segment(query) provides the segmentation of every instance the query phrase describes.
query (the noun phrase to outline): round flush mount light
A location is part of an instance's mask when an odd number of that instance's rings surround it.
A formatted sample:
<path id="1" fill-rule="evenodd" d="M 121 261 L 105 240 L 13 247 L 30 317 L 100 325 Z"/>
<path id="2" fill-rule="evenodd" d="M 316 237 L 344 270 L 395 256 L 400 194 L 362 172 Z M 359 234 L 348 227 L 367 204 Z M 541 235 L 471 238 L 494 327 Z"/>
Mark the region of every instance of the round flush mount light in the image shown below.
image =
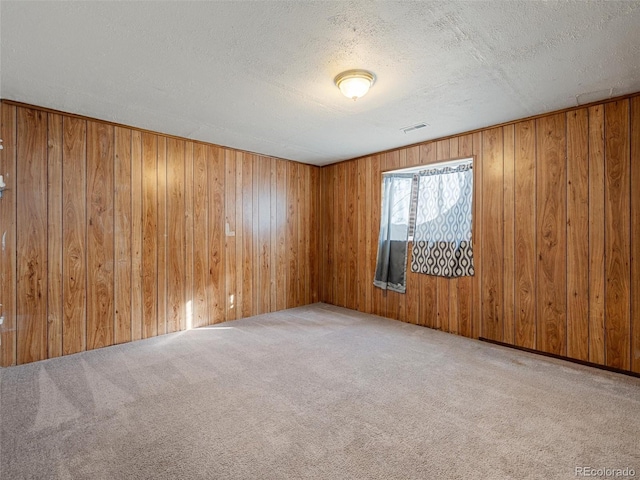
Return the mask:
<path id="1" fill-rule="evenodd" d="M 355 100 L 365 95 L 373 85 L 376 79 L 375 75 L 371 72 L 364 70 L 348 70 L 337 75 L 334 80 L 335 84 L 346 97 Z"/>

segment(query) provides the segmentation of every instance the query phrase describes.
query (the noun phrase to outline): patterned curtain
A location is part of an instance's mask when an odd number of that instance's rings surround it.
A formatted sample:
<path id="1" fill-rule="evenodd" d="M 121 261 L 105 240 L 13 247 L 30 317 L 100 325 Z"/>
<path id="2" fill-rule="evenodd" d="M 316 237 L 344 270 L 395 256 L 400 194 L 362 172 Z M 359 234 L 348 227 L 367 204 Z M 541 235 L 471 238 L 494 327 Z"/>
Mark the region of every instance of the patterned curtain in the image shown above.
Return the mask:
<path id="1" fill-rule="evenodd" d="M 419 172 L 415 227 L 412 254 L 411 271 L 437 276 L 450 277 L 473 276 L 474 272 L 471 229 L 473 174 L 471 162 L 454 167 L 436 168 Z"/>

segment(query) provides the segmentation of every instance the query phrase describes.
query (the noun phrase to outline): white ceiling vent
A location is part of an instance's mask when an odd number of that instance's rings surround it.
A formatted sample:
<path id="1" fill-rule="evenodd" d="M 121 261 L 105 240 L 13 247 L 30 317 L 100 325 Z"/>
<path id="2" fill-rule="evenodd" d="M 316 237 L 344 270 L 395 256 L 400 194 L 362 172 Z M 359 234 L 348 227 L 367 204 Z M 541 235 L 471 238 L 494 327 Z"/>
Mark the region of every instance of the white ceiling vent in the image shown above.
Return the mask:
<path id="1" fill-rule="evenodd" d="M 406 134 L 407 134 L 414 131 L 420 129 L 425 128 L 430 125 L 429 124 L 422 122 L 423 123 L 418 123 L 413 125 L 401 128 L 401 132 L 402 131 Z"/>

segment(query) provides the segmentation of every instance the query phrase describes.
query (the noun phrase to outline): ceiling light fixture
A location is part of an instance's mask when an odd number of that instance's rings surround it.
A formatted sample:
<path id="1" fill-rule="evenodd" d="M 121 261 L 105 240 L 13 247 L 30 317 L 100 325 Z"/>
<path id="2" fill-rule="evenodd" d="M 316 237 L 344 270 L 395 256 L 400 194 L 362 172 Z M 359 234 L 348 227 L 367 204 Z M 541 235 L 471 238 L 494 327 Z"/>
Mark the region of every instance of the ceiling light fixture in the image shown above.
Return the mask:
<path id="1" fill-rule="evenodd" d="M 376 79 L 375 75 L 371 72 L 364 70 L 348 70 L 337 75 L 334 80 L 335 84 L 346 97 L 355 100 L 365 95 L 373 85 Z"/>

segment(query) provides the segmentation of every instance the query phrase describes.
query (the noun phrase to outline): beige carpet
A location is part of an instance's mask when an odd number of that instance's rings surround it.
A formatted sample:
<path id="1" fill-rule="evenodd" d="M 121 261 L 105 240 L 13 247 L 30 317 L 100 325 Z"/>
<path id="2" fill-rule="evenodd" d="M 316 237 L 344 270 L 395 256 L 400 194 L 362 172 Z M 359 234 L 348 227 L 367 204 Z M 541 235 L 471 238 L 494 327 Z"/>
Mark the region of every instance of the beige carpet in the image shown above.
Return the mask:
<path id="1" fill-rule="evenodd" d="M 576 479 L 575 467 L 632 468 L 640 479 L 640 379 L 600 371 L 331 306 L 319 304 L 0 371 L 0 477 L 4 479 Z"/>

